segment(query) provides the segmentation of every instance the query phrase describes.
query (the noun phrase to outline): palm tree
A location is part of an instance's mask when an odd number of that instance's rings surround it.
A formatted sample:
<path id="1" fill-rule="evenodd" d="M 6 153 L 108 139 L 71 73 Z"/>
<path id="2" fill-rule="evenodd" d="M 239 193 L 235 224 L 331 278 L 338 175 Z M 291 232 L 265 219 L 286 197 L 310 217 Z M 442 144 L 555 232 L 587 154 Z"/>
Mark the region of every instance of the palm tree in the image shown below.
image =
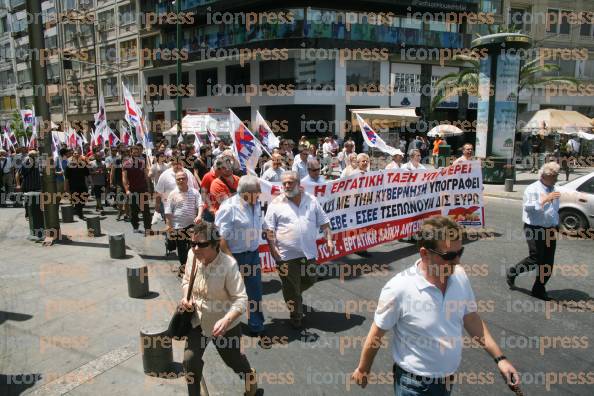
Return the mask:
<path id="1" fill-rule="evenodd" d="M 458 72 L 448 74 L 440 78 L 435 85 L 435 94 L 431 103 L 431 109 L 432 111 L 441 103 L 451 97 L 463 94 L 474 95 L 478 95 L 480 61 L 472 57 L 464 55 L 453 56 L 453 60 L 465 62 L 471 66 L 462 69 Z M 541 62 L 541 58 L 538 57 L 525 63 L 521 66 L 519 75 L 518 96 L 523 89 L 536 87 L 551 84 L 569 84 L 574 86 L 578 86 L 578 80 L 573 77 L 567 76 L 545 76 L 542 74 L 560 71 L 560 67 L 555 64 Z M 499 33 L 510 32 L 506 29 L 499 29 Z"/>

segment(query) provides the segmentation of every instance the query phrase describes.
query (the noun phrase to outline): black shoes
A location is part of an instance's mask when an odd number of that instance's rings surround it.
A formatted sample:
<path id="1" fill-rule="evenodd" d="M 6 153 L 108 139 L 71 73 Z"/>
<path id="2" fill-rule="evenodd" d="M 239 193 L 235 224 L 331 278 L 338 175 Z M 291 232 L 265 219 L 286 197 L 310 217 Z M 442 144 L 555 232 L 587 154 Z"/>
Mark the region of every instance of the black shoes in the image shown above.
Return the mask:
<path id="1" fill-rule="evenodd" d="M 538 299 L 545 301 L 550 301 L 551 299 L 548 295 L 544 287 L 533 287 L 531 292 L 532 296 Z"/>
<path id="2" fill-rule="evenodd" d="M 293 317 L 291 318 L 290 319 L 290 324 L 294 329 L 299 330 L 303 329 L 303 327 L 302 318 L 298 317 Z"/>
<path id="3" fill-rule="evenodd" d="M 508 274 L 507 276 L 506 274 L 506 281 L 510 289 L 514 289 L 515 287 L 515 276 L 512 276 Z"/>

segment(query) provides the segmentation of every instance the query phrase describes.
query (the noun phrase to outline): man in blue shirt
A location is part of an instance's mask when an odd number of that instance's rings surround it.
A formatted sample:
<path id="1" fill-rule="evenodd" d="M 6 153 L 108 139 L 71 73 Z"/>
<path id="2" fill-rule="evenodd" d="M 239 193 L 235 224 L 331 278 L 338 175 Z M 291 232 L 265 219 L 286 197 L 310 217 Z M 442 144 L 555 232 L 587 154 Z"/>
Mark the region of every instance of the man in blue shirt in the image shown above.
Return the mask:
<path id="1" fill-rule="evenodd" d="M 552 275 L 559 221 L 559 204 L 560 192 L 554 190 L 560 168 L 556 162 L 548 162 L 540 170 L 540 180 L 529 185 L 524 192 L 522 218 L 524 225 L 524 230 L 529 249 L 530 255 L 508 270 L 507 277 L 507 282 L 510 288 L 514 287 L 515 277 L 520 273 L 538 268 L 538 274 L 532 289 L 532 295 L 537 298 L 545 300 L 549 299 L 545 289 L 546 284 Z"/>
<path id="2" fill-rule="evenodd" d="M 262 232 L 262 215 L 259 197 L 261 192 L 259 178 L 247 174 L 239 179 L 237 190 L 237 194 L 225 200 L 221 205 L 215 216 L 215 222 L 221 237 L 221 249 L 236 259 L 243 277 L 249 301 L 248 320 L 248 325 L 251 335 L 264 338 L 264 318 L 262 310 L 262 296 L 263 292 L 261 279 L 260 258 L 258 249 Z M 264 348 L 269 347 L 265 341 L 259 344 Z"/>

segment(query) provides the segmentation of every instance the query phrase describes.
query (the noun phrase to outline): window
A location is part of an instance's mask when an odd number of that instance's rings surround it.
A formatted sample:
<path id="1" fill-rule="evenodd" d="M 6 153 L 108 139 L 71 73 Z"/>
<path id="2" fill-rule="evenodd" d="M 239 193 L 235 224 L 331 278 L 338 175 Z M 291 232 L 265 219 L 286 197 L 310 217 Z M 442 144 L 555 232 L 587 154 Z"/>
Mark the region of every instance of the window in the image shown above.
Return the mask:
<path id="1" fill-rule="evenodd" d="M 114 14 L 113 11 L 109 10 L 98 14 L 98 26 L 99 30 L 109 30 L 114 28 L 115 26 Z"/>
<path id="2" fill-rule="evenodd" d="M 6 43 L 0 46 L 0 61 L 7 61 L 13 58 L 13 55 L 11 50 L 10 43 Z"/>
<path id="3" fill-rule="evenodd" d="M 580 32 L 580 36 L 587 37 L 589 37 L 591 32 L 592 26 L 590 23 L 586 22 L 582 24 L 581 23 Z"/>
<path id="4" fill-rule="evenodd" d="M 31 96 L 27 97 L 21 97 L 20 100 L 20 107 L 23 108 L 30 108 L 34 106 L 34 98 Z"/>
<path id="5" fill-rule="evenodd" d="M 18 83 L 21 84 L 27 84 L 31 83 L 31 70 L 28 68 L 17 72 Z"/>
<path id="6" fill-rule="evenodd" d="M 153 97 L 157 100 L 162 100 L 163 98 L 163 94 L 162 96 L 160 87 L 161 88 L 163 84 L 163 76 L 153 76 L 147 78 L 147 86 L 152 86 L 151 89 L 151 97 Z M 148 88 L 147 90 L 147 95 L 148 93 Z M 158 93 L 153 93 L 156 91 Z"/>
<path id="7" fill-rule="evenodd" d="M 77 8 L 76 4 L 76 0 L 62 0 L 63 7 L 62 8 L 64 11 L 69 10 L 76 10 Z"/>
<path id="8" fill-rule="evenodd" d="M 285 61 L 264 61 L 260 62 L 260 83 L 270 85 L 280 85 L 295 84 L 295 59 L 289 59 Z M 314 62 L 308 62 L 312 64 Z"/>
<path id="9" fill-rule="evenodd" d="M 213 88 L 217 85 L 218 81 L 218 77 L 217 68 L 212 68 L 210 69 L 196 70 L 196 96 L 212 96 Z"/>
<path id="10" fill-rule="evenodd" d="M 591 178 L 582 184 L 577 188 L 577 191 L 586 193 L 590 194 L 594 194 L 594 177 Z"/>
<path id="11" fill-rule="evenodd" d="M 375 87 L 379 87 L 380 81 L 380 62 L 358 61 L 351 61 L 347 63 L 347 84 L 349 87 L 354 86 L 358 90 L 367 86 L 374 85 Z"/>
<path id="12" fill-rule="evenodd" d="M 401 27 L 403 28 L 418 29 L 422 29 L 422 21 L 421 19 L 411 18 L 402 18 L 401 21 Z"/>
<path id="13" fill-rule="evenodd" d="M 137 95 L 140 91 L 139 85 L 138 82 L 138 75 L 136 74 L 129 74 L 131 75 L 122 76 L 122 80 L 124 84 L 133 95 Z"/>
<path id="14" fill-rule="evenodd" d="M 16 109 L 16 100 L 15 96 L 3 96 L 1 97 L 0 98 L 0 110 L 7 111 Z"/>
<path id="15" fill-rule="evenodd" d="M 56 48 L 57 48 L 57 36 L 55 35 L 48 37 L 45 38 L 45 48 L 49 49 Z"/>
<path id="16" fill-rule="evenodd" d="M 101 81 L 103 94 L 106 100 L 117 101 L 119 96 L 118 86 L 116 77 L 109 77 Z"/>
<path id="17" fill-rule="evenodd" d="M 420 92 L 420 74 L 410 73 L 394 73 L 394 88 L 395 92 L 404 93 L 416 93 Z"/>
<path id="18" fill-rule="evenodd" d="M 334 60 L 317 60 L 313 61 L 305 60 L 295 60 L 295 89 L 300 90 L 334 90 L 335 80 L 335 65 Z"/>
<path id="19" fill-rule="evenodd" d="M 84 73 L 94 73 L 95 69 L 96 58 L 95 55 L 95 50 L 93 49 L 89 49 L 87 50 L 88 58 L 85 62 L 87 63 L 82 63 L 81 66 Z"/>
<path id="20" fill-rule="evenodd" d="M 101 47 L 99 51 L 100 51 L 100 61 L 102 64 L 106 63 L 108 64 L 117 62 L 117 53 L 115 44 L 111 44 L 113 45 L 109 45 Z"/>
<path id="21" fill-rule="evenodd" d="M 120 21 L 119 22 L 120 26 L 124 26 L 128 25 L 133 24 L 136 22 L 135 17 L 136 13 L 135 12 L 135 7 L 134 2 L 130 4 L 126 5 L 119 8 Z"/>
<path id="22" fill-rule="evenodd" d="M 187 87 L 189 84 L 189 72 L 182 72 L 181 75 L 181 86 L 183 86 Z M 169 85 L 172 86 L 177 86 L 177 74 L 172 72 L 169 76 Z M 173 89 L 169 92 L 172 94 L 168 96 L 171 98 L 177 98 L 177 92 L 183 92 L 186 90 L 180 90 Z M 165 90 L 168 91 L 170 90 Z"/>
<path id="23" fill-rule="evenodd" d="M 49 64 L 46 64 L 47 78 L 49 80 L 48 83 L 53 83 L 53 81 L 50 81 L 56 78 L 60 78 L 60 64 L 58 63 L 53 63 Z"/>
<path id="24" fill-rule="evenodd" d="M 547 14 L 547 21 L 546 32 L 549 33 L 557 33 L 557 27 L 559 20 L 559 11 L 554 9 L 548 9 Z"/>
<path id="25" fill-rule="evenodd" d="M 91 43 L 92 42 L 93 28 L 91 24 L 89 23 L 82 23 L 80 24 L 80 28 L 81 36 L 85 39 L 91 39 Z"/>
<path id="26" fill-rule="evenodd" d="M 5 89 L 15 83 L 14 73 L 13 70 L 9 69 L 10 70 L 5 70 L 0 72 L 0 89 Z"/>
<path id="27" fill-rule="evenodd" d="M 226 69 L 226 88 L 222 91 L 226 94 L 243 94 L 246 90 L 246 86 L 250 84 L 250 66 L 251 65 L 247 64 L 243 66 L 239 65 L 227 66 Z"/>
<path id="28" fill-rule="evenodd" d="M 85 10 L 89 10 L 94 6 L 93 1 L 94 0 L 79 0 L 80 4 L 79 8 Z"/>
<path id="29" fill-rule="evenodd" d="M 72 23 L 65 23 L 64 26 L 65 40 L 67 43 L 73 41 L 77 34 L 76 24 Z"/>
<path id="30" fill-rule="evenodd" d="M 56 21 L 56 9 L 53 5 L 49 8 L 44 10 L 42 10 L 42 21 L 44 24 L 50 22 Z"/>
<path id="31" fill-rule="evenodd" d="M 509 20 L 508 27 L 518 29 L 525 33 L 529 33 L 531 31 L 530 18 L 529 20 L 531 14 L 529 10 L 525 9 L 511 8 L 509 15 Z"/>
<path id="32" fill-rule="evenodd" d="M 0 18 L 0 33 L 4 33 L 9 32 L 9 28 L 7 16 L 4 16 Z"/>
<path id="33" fill-rule="evenodd" d="M 560 29 L 560 34 L 564 34 L 566 35 L 570 34 L 571 26 L 569 22 L 569 15 L 573 12 L 564 10 L 561 13 L 561 17 L 560 26 L 559 31 Z"/>
<path id="34" fill-rule="evenodd" d="M 120 43 L 120 54 L 122 62 L 126 62 L 135 60 L 138 58 L 137 43 L 136 38 L 131 40 L 125 41 Z"/>
<path id="35" fill-rule="evenodd" d="M 558 73 L 563 76 L 568 76 L 572 77 L 575 75 L 576 67 L 576 61 L 572 60 L 560 60 L 559 63 L 560 69 Z"/>
<path id="36" fill-rule="evenodd" d="M 189 85 L 189 72 L 182 72 L 181 75 L 181 84 L 184 85 Z M 173 85 L 177 84 L 177 74 L 172 72 L 169 76 L 169 84 Z"/>

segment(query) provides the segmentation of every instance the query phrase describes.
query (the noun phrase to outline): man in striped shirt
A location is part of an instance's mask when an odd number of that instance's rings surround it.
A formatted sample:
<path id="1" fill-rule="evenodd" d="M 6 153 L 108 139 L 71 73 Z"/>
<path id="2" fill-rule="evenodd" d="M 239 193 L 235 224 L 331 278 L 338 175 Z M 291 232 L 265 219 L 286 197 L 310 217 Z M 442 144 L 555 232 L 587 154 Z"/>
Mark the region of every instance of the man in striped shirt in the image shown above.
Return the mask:
<path id="1" fill-rule="evenodd" d="M 203 210 L 203 204 L 200 192 L 196 189 L 188 186 L 188 176 L 182 169 L 174 174 L 177 186 L 168 196 L 167 200 L 164 204 L 164 209 L 168 235 L 168 240 L 174 240 L 176 244 L 178 258 L 180 263 L 179 275 L 183 275 L 185 270 L 185 265 L 189 248 L 190 235 L 188 233 L 194 224 L 200 224 Z"/>

